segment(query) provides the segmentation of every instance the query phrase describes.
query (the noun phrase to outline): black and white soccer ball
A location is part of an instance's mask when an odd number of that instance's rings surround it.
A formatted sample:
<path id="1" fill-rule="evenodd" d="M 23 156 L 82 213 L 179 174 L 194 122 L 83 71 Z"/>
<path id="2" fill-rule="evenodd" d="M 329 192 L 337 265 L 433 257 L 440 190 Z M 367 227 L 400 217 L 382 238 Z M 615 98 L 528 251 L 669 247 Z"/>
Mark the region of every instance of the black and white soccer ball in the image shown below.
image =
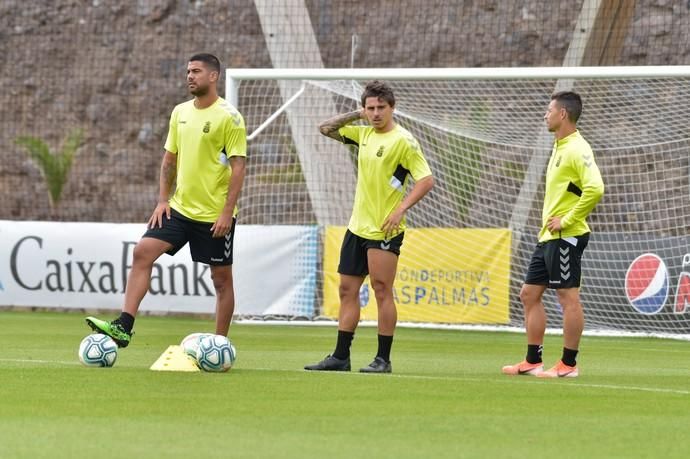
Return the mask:
<path id="1" fill-rule="evenodd" d="M 225 372 L 230 370 L 236 359 L 236 349 L 226 336 L 216 335 L 209 335 L 201 338 L 196 356 L 198 366 L 203 370 L 211 372 Z"/>
<path id="2" fill-rule="evenodd" d="M 106 335 L 100 334 L 90 334 L 81 341 L 78 352 L 78 356 L 81 363 L 90 367 L 111 367 L 115 364 L 117 357 L 118 346 L 112 338 Z"/>
<path id="3" fill-rule="evenodd" d="M 210 333 L 205 333 L 197 332 L 188 335 L 183 338 L 180 344 L 183 349 L 185 353 L 194 359 L 196 359 L 197 351 L 199 347 L 200 340 L 205 337 L 214 335 Z"/>

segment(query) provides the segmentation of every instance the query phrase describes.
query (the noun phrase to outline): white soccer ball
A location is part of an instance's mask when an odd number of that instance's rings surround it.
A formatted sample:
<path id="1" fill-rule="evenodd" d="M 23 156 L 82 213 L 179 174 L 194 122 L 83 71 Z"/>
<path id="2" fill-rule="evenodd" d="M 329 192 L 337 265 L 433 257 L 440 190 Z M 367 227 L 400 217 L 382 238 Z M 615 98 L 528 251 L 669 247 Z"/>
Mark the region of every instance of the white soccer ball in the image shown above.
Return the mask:
<path id="1" fill-rule="evenodd" d="M 87 366 L 94 367 L 111 367 L 116 363 L 118 346 L 112 338 L 106 335 L 100 334 L 90 334 L 81 341 L 78 352 L 78 356 L 81 363 Z"/>
<path id="2" fill-rule="evenodd" d="M 195 359 L 201 338 L 208 336 L 213 336 L 213 334 L 207 333 L 200 333 L 199 332 L 190 334 L 183 338 L 180 344 L 186 354 L 190 356 Z"/>
<path id="3" fill-rule="evenodd" d="M 220 335 L 210 335 L 201 338 L 196 356 L 197 363 L 200 368 L 206 371 L 213 372 L 224 372 L 229 370 L 232 366 L 236 359 L 236 351 L 234 347 L 227 337 Z"/>

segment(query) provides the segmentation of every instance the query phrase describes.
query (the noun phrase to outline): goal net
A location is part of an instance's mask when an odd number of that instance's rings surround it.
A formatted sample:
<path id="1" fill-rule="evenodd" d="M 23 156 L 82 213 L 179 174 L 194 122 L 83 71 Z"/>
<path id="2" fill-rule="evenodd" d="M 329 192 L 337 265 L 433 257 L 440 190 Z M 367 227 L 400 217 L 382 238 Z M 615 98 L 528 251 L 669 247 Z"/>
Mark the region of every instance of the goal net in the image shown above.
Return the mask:
<path id="1" fill-rule="evenodd" d="M 679 336 L 690 333 L 690 112 L 690 72 L 688 67 L 569 68 L 475 69 L 227 70 L 227 96 L 244 115 L 250 136 L 248 177 L 240 201 L 242 223 L 263 224 L 318 225 L 321 237 L 318 270 L 317 316 L 337 318 L 337 262 L 340 239 L 350 216 L 356 177 L 356 151 L 320 135 L 317 123 L 339 113 L 357 109 L 365 81 L 376 78 L 388 81 L 396 93 L 396 120 L 418 139 L 437 181 L 431 193 L 408 212 L 408 230 L 394 288 L 401 321 L 442 324 L 487 324 L 523 327 L 523 315 L 518 294 L 540 227 L 545 168 L 553 145 L 553 135 L 546 130 L 542 117 L 554 91 L 575 90 L 583 96 L 584 108 L 578 126 L 592 147 L 607 188 L 604 197 L 588 219 L 593 232 L 583 260 L 582 297 L 588 331 L 631 332 Z M 549 327 L 561 328 L 561 310 L 554 293 L 547 291 L 545 298 Z M 366 283 L 361 292 L 363 318 L 376 316 L 374 293 Z"/>

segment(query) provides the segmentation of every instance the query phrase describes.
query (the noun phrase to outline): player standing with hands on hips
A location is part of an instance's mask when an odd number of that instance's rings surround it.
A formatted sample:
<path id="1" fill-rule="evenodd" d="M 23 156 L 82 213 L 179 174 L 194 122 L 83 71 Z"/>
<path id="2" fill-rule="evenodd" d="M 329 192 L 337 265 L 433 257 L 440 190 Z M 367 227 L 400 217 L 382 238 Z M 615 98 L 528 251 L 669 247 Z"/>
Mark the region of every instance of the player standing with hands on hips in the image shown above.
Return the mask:
<path id="1" fill-rule="evenodd" d="M 322 123 L 319 127 L 321 133 L 345 144 L 358 146 L 358 176 L 352 215 L 342 244 L 338 271 L 340 275 L 340 306 L 337 341 L 335 351 L 317 364 L 304 366 L 305 370 L 328 371 L 351 371 L 350 348 L 360 316 L 359 291 L 368 273 L 375 293 L 378 310 L 378 350 L 374 361 L 359 371 L 370 373 L 391 373 L 390 353 L 397 319 L 397 312 L 393 294 L 393 285 L 405 229 L 405 213 L 429 192 L 434 183 L 431 171 L 417 141 L 408 131 L 397 124 L 393 118 L 395 103 L 394 93 L 388 85 L 379 81 L 373 81 L 366 86 L 361 98 L 362 109 L 336 116 Z M 408 174 L 415 180 L 415 185 L 405 197 L 405 190 Z M 360 119 L 368 120 L 369 126 L 349 124 Z"/>
<path id="2" fill-rule="evenodd" d="M 194 98 L 175 107 L 171 115 L 164 155 L 160 171 L 158 204 L 148 222 L 147 231 L 134 248 L 132 266 L 126 286 L 124 304 L 120 317 L 110 322 L 91 317 L 86 318 L 87 324 L 96 332 L 108 335 L 121 347 L 126 347 L 130 341 L 135 318 L 141 302 L 149 288 L 153 264 L 164 252 L 173 255 L 189 242 L 191 254 L 194 261 L 209 265 L 216 296 L 216 334 L 227 336 L 235 305 L 232 273 L 233 245 L 238 199 L 245 175 L 246 159 L 246 131 L 244 121 L 240 113 L 217 94 L 217 85 L 221 69 L 219 60 L 211 54 L 196 54 L 189 59 L 187 67 L 187 86 Z M 174 184 L 175 192 L 171 197 Z"/>
<path id="3" fill-rule="evenodd" d="M 525 360 L 517 364 L 502 367 L 503 374 L 513 375 L 531 375 L 550 378 L 561 377 L 577 377 L 579 373 L 576 361 L 581 335 L 584 328 L 584 315 L 579 293 L 581 281 L 581 257 L 588 243 L 590 231 L 586 218 L 604 194 L 604 185 L 590 146 L 577 129 L 576 125 L 582 110 L 581 96 L 573 92 L 560 92 L 553 95 L 544 118 L 548 128 L 555 136 L 554 147 L 547 167 L 541 229 L 537 246 L 532 256 L 520 295 L 523 304 L 528 347 Z M 564 345 L 561 360 L 549 370 L 543 372 L 542 349 L 546 325 L 546 315 L 542 299 L 546 288 L 555 289 L 563 314 L 563 335 Z"/>

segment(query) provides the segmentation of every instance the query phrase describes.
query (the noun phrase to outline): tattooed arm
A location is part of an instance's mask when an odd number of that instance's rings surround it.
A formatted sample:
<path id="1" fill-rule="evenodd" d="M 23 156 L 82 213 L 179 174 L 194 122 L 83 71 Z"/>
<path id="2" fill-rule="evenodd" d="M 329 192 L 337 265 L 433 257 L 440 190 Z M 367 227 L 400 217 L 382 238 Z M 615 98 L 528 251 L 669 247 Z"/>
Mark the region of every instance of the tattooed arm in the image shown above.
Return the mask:
<path id="1" fill-rule="evenodd" d="M 349 123 L 358 119 L 364 119 L 364 113 L 362 109 L 338 115 L 322 122 L 319 126 L 320 131 L 323 135 L 342 142 L 342 138 L 338 131 L 342 127 Z"/>
<path id="2" fill-rule="evenodd" d="M 166 151 L 161 166 L 159 180 L 159 192 L 158 203 L 153 213 L 148 222 L 148 227 L 153 229 L 156 225 L 162 228 L 162 222 L 163 214 L 165 214 L 167 219 L 170 219 L 170 213 L 169 200 L 173 184 L 176 177 L 176 171 L 177 155 L 170 152 Z"/>

